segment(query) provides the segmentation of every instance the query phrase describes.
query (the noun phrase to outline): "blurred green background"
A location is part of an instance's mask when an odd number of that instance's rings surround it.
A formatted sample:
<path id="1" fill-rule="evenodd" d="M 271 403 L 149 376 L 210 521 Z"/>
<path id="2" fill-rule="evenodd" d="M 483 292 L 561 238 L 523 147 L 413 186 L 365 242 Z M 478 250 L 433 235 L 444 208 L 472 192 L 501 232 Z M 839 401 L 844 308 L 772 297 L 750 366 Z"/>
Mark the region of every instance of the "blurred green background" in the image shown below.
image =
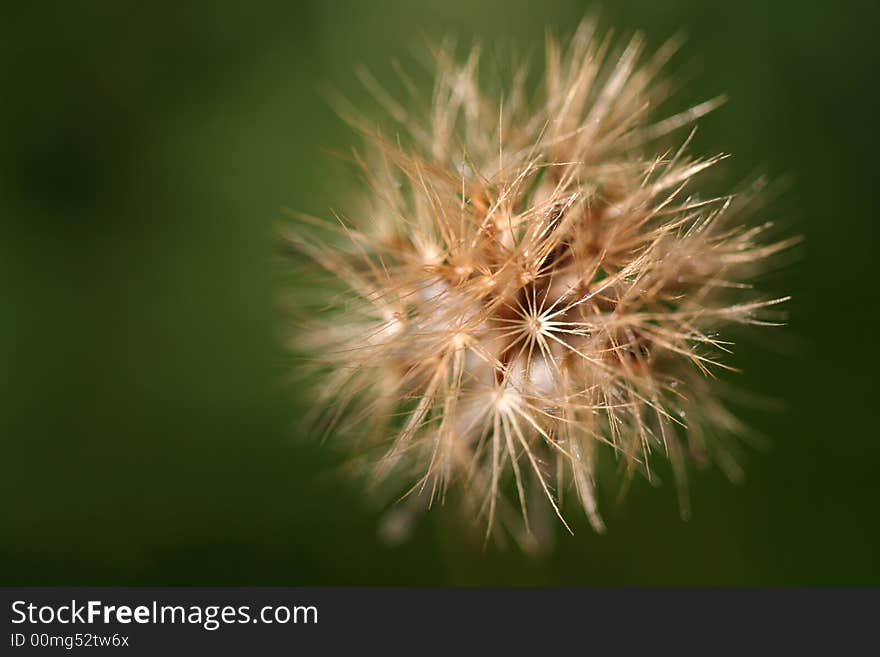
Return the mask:
<path id="1" fill-rule="evenodd" d="M 365 95 L 352 71 L 364 63 L 382 80 L 392 76 L 390 58 L 407 58 L 425 34 L 512 40 L 537 54 L 546 26 L 569 32 L 592 5 L 575 1 L 496 0 L 253 2 L 112 2 L 22 3 L 4 10 L 1 44 L 0 213 L 0 290 L 0 584 L 879 584 L 877 380 L 877 122 L 878 4 L 856 2 L 623 0 L 604 3 L 602 25 L 645 30 L 653 46 L 681 29 L 688 38 L 678 62 L 696 64 L 696 75 L 681 103 L 729 92 L 730 103 L 700 123 L 695 150 L 735 152 L 726 172 L 735 180 L 762 171 L 792 179 L 782 214 L 807 240 L 803 258 L 767 282 L 772 290 L 792 293 L 790 328 L 769 338 L 770 349 L 744 343 L 737 356 L 743 387 L 785 400 L 784 412 L 747 414 L 747 419 L 773 439 L 770 451 L 749 453 L 745 486 L 730 485 L 717 470 L 693 475 L 691 521 L 679 520 L 673 488 L 637 483 L 625 507 L 608 514 L 609 534 L 596 537 L 584 521 L 545 558 L 473 549 L 459 541 L 443 511 L 431 513 L 409 543 L 389 549 L 376 538 L 376 516 L 356 486 L 328 475 L 339 462 L 338 454 L 296 434 L 304 403 L 285 378 L 294 364 L 282 346 L 278 294 L 289 282 L 275 257 L 274 232 L 285 206 L 321 215 L 349 188 L 328 149 L 346 149 L 356 140 L 318 93 L 328 83 L 355 100 Z"/>

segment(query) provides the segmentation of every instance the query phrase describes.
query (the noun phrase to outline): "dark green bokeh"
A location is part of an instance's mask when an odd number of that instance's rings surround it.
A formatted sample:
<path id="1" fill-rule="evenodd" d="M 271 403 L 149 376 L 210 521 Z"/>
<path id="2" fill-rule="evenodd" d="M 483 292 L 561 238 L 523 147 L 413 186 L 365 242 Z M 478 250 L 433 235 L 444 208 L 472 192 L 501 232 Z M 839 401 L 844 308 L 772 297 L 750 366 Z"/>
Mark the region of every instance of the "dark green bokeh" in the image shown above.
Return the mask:
<path id="1" fill-rule="evenodd" d="M 726 170 L 735 180 L 762 171 L 792 179 L 782 213 L 807 240 L 803 259 L 767 281 L 773 291 L 792 293 L 790 328 L 768 339 L 771 350 L 744 343 L 737 356 L 743 387 L 784 399 L 785 411 L 746 418 L 773 439 L 769 452 L 750 452 L 745 486 L 732 486 L 715 470 L 693 476 L 693 520 L 680 522 L 671 486 L 636 485 L 625 507 L 609 514 L 609 534 L 595 537 L 584 523 L 546 559 L 471 549 L 458 541 L 442 511 L 432 513 L 410 543 L 389 550 L 376 540 L 375 517 L 357 488 L 331 475 L 339 456 L 297 434 L 304 403 L 284 380 L 293 364 L 282 346 L 277 297 L 286 280 L 274 257 L 273 233 L 284 205 L 320 215 L 339 202 L 338 166 L 324 149 L 345 149 L 355 141 L 317 92 L 327 82 L 355 98 L 361 93 L 352 71 L 359 63 L 388 78 L 390 57 L 407 57 L 423 34 L 512 39 L 537 52 L 546 26 L 570 32 L 589 6 L 579 2 L 439 0 L 432 2 L 183 3 L 174 9 L 120 0 L 9 8 L 3 21 L 0 168 L 2 308 L 0 312 L 0 527 L 0 584 L 880 584 L 876 410 L 877 230 L 876 204 L 878 9 L 868 3 L 728 2 L 628 0 L 606 4 L 603 25 L 645 29 L 652 45 L 681 30 L 688 38 L 680 61 L 699 65 L 682 103 L 728 92 L 732 101 L 702 122 L 696 149 L 736 153 Z"/>

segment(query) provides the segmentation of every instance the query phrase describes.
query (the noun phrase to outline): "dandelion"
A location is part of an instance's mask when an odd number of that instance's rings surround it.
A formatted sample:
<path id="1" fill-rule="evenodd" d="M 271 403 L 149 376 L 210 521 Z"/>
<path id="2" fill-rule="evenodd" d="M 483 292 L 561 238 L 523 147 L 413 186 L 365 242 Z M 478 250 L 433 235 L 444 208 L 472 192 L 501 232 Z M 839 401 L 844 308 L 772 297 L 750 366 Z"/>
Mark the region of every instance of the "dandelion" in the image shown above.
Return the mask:
<path id="1" fill-rule="evenodd" d="M 671 95 L 672 85 L 661 73 L 676 43 L 647 56 L 639 35 L 618 50 L 587 21 L 565 45 L 548 38 L 539 93 L 530 98 L 527 68 L 517 68 L 505 93 L 494 93 L 481 83 L 478 48 L 461 64 L 444 48 L 434 52 L 437 72 L 431 105 L 420 104 L 413 84 L 411 106 L 396 101 L 365 73 L 362 77 L 392 117 L 392 137 L 375 129 L 350 106 L 341 111 L 367 138 L 367 154 L 357 157 L 367 183 L 359 212 L 327 221 L 306 217 L 287 237 L 290 244 L 339 281 L 336 291 L 323 286 L 322 311 L 297 334 L 296 346 L 318 364 L 323 379 L 314 400 L 328 431 L 349 441 L 372 480 L 385 483 L 406 501 L 398 509 L 424 507 L 450 496 L 487 533 L 531 537 L 543 514 L 554 514 L 569 531 L 576 521 L 562 503 L 569 492 L 595 530 L 604 531 L 598 498 L 598 476 L 622 492 L 638 472 L 653 480 L 658 459 L 672 464 L 683 514 L 687 514 L 687 464 L 715 462 L 736 476 L 735 441 L 744 429 L 722 402 L 714 376 L 732 349 L 726 334 L 732 325 L 776 325 L 773 307 L 787 299 L 762 296 L 751 283 L 771 258 L 796 240 L 767 241 L 770 222 L 752 223 L 759 184 L 738 195 L 700 195 L 694 187 L 701 174 L 724 158 L 689 156 L 690 135 L 668 150 L 658 145 L 720 104 L 716 98 L 667 117 L 655 117 L 655 109 Z"/>

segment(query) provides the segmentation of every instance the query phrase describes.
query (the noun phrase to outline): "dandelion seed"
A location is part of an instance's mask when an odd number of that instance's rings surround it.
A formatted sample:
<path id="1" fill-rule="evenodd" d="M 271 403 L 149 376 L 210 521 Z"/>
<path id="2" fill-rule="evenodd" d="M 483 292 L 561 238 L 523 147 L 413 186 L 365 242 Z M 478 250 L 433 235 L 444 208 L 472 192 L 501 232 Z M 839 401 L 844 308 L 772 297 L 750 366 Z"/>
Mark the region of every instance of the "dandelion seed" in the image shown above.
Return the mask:
<path id="1" fill-rule="evenodd" d="M 410 500 L 423 496 L 424 508 L 454 492 L 456 503 L 490 535 L 530 530 L 537 515 L 548 510 L 567 527 L 578 525 L 561 501 L 568 487 L 595 531 L 604 531 L 596 482 L 600 468 L 616 468 L 621 491 L 637 472 L 653 479 L 652 460 L 668 460 L 677 479 L 683 516 L 687 514 L 687 464 L 714 461 L 735 477 L 740 472 L 725 434 L 736 435 L 743 428 L 717 397 L 712 380 L 732 346 L 724 331 L 734 324 L 775 324 L 770 307 L 785 301 L 756 293 L 753 283 L 766 261 L 796 241 L 766 242 L 767 225 L 748 222 L 759 188 L 740 196 L 699 196 L 694 181 L 724 158 L 688 156 L 689 135 L 678 148 L 659 147 L 659 141 L 714 109 L 721 100 L 708 101 L 669 117 L 653 117 L 650 110 L 666 100 L 671 85 L 660 73 L 675 44 L 646 57 L 641 37 L 634 38 L 617 54 L 587 21 L 564 46 L 548 39 L 541 91 L 536 101 L 526 101 L 524 72 L 517 72 L 507 93 L 495 96 L 480 85 L 478 49 L 459 67 L 449 53 L 438 49 L 435 99 L 428 114 L 413 112 L 365 77 L 395 121 L 390 139 L 353 115 L 348 117 L 367 137 L 367 156 L 361 160 L 368 188 L 357 216 L 293 230 L 289 242 L 341 281 L 343 289 L 298 337 L 298 346 L 319 363 L 325 381 L 316 398 L 329 429 L 358 447 L 362 467 Z M 405 515 L 398 507 L 393 516 L 398 536 Z"/>

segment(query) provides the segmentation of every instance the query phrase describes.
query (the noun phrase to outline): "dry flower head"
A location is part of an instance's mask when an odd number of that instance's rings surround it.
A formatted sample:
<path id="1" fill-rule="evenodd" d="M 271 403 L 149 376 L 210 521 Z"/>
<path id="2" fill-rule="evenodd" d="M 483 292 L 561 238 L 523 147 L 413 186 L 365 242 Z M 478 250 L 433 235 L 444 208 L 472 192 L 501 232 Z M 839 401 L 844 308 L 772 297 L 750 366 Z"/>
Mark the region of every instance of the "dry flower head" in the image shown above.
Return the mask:
<path id="1" fill-rule="evenodd" d="M 361 467 L 402 496 L 426 505 L 455 491 L 454 501 L 487 532 L 517 535 L 527 544 L 539 514 L 554 513 L 567 529 L 574 523 L 561 501 L 569 490 L 597 532 L 604 529 L 597 499 L 598 468 L 606 467 L 622 491 L 636 472 L 652 478 L 655 458 L 671 462 L 683 513 L 687 512 L 686 472 L 688 463 L 716 462 L 733 477 L 738 471 L 731 445 L 744 429 L 716 394 L 715 373 L 732 347 L 724 331 L 733 324 L 776 324 L 771 308 L 786 300 L 756 293 L 751 282 L 770 258 L 795 242 L 767 240 L 768 222 L 753 222 L 759 184 L 736 196 L 701 196 L 694 187 L 701 173 L 724 158 L 689 156 L 689 125 L 719 104 L 718 98 L 664 118 L 653 115 L 673 89 L 661 71 L 677 45 L 670 43 L 648 56 L 638 35 L 619 50 L 587 20 L 564 46 L 548 36 L 540 91 L 530 98 L 525 67 L 517 69 L 503 98 L 486 92 L 481 83 L 478 48 L 461 64 L 442 47 L 433 54 L 438 70 L 431 104 L 421 107 L 413 84 L 412 111 L 364 74 L 365 82 L 393 119 L 391 137 L 377 130 L 348 106 L 341 111 L 367 138 L 366 154 L 358 157 L 367 184 L 358 214 L 326 221 L 305 217 L 286 239 L 342 283 L 342 291 L 326 294 L 326 308 L 296 334 L 295 345 L 319 365 L 323 379 L 314 401 L 329 431 L 352 442 Z M 660 148 L 678 130 L 678 147 Z"/>

